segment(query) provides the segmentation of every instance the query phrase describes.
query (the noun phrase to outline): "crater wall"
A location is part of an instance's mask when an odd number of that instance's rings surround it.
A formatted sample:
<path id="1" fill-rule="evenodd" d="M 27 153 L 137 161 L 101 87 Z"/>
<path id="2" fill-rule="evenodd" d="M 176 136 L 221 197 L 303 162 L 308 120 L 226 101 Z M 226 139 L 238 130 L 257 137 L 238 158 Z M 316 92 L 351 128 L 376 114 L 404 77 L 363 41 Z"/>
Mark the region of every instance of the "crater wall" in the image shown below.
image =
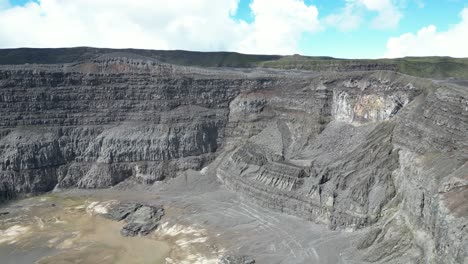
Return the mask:
<path id="1" fill-rule="evenodd" d="M 365 262 L 436 263 L 463 263 L 467 261 L 467 225 L 468 159 L 468 93 L 466 88 L 449 85 L 437 85 L 429 81 L 387 71 L 324 73 L 288 70 L 201 68 L 170 65 L 140 56 L 128 54 L 110 54 L 93 59 L 75 63 L 43 65 L 0 65 L 0 199 L 10 199 L 18 195 L 51 191 L 55 188 L 108 188 L 130 178 L 148 184 L 174 177 L 188 169 L 198 170 L 209 165 L 205 172 L 224 183 L 226 187 L 263 206 L 327 225 L 331 228 L 347 230 L 366 229 L 366 239 L 358 245 L 359 256 L 350 254 L 349 258 Z"/>

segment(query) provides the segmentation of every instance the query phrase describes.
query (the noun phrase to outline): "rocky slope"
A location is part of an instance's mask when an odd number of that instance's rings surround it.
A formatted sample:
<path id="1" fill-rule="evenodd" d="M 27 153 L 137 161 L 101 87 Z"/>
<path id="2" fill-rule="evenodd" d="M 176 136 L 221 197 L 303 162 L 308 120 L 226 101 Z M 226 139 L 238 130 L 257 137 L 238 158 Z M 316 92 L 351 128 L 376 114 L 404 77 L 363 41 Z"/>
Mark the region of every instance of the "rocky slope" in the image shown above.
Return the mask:
<path id="1" fill-rule="evenodd" d="M 228 188 L 263 206 L 324 224 L 334 229 L 364 229 L 368 236 L 356 246 L 360 253 L 349 252 L 348 257 L 359 262 L 436 263 L 467 263 L 468 183 L 468 88 L 461 85 L 440 84 L 388 71 L 373 71 L 326 73 L 288 70 L 200 68 L 165 64 L 148 57 L 126 53 L 111 53 L 76 63 L 40 65 L 0 65 L 0 197 L 5 200 L 19 194 L 46 192 L 56 187 L 106 188 L 130 178 L 149 184 L 175 176 L 182 171 L 190 169 L 198 170 L 209 164 L 207 172 L 218 177 Z M 363 66 L 355 69 L 371 70 Z"/>
<path id="2" fill-rule="evenodd" d="M 468 121 L 467 90 L 450 87 L 435 87 L 431 83 L 389 73 L 372 74 L 352 74 L 342 77 L 321 77 L 308 88 L 297 91 L 300 95 L 295 95 L 293 91 L 275 91 L 257 100 L 266 102 L 261 113 L 249 113 L 256 116 L 265 115 L 270 111 L 276 112 L 273 119 L 260 133 L 246 140 L 244 145 L 228 149 L 229 153 L 217 170 L 217 175 L 231 188 L 255 200 L 263 206 L 326 224 L 332 228 L 355 229 L 370 226 L 374 228 L 358 247 L 366 252 L 362 260 L 386 263 L 397 258 L 400 263 L 463 263 L 467 261 L 467 209 L 466 204 L 468 191 L 467 180 Z M 256 121 L 251 127 L 258 127 L 263 118 L 249 117 Z M 288 101 L 288 106 L 283 105 L 280 101 Z M 248 102 L 240 105 L 252 105 Z M 244 111 L 252 111 L 247 107 Z"/>

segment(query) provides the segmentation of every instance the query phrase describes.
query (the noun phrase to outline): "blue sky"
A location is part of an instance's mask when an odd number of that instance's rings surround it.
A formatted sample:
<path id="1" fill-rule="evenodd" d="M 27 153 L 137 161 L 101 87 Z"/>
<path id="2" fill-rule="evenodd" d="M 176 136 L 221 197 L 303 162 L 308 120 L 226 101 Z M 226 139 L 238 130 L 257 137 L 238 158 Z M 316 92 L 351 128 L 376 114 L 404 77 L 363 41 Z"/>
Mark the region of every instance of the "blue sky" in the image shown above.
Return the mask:
<path id="1" fill-rule="evenodd" d="M 467 57 L 468 37 L 468 1 L 464 0 L 248 0 L 172 0 L 170 4 L 165 0 L 122 0 L 117 4 L 110 0 L 35 0 L 33 5 L 31 0 L 0 0 L 0 24 L 11 25 L 12 29 L 0 28 L 0 47 L 20 47 L 96 46 L 122 48 L 126 47 L 160 49 L 223 50 L 256 53 L 300 54 L 315 56 L 328 56 L 352 58 L 367 58 L 436 55 Z"/>
<path id="2" fill-rule="evenodd" d="M 301 44 L 300 49 L 302 53 L 315 54 L 314 50 L 320 50 L 320 53 L 331 53 L 335 56 L 340 57 L 348 57 L 351 51 L 355 57 L 377 57 L 382 55 L 385 51 L 387 41 L 389 37 L 397 36 L 409 32 L 416 32 L 421 28 L 431 24 L 436 26 L 440 30 L 447 30 L 450 25 L 455 24 L 460 20 L 458 15 L 462 9 L 463 5 L 460 0 L 458 3 L 449 1 L 439 0 L 433 0 L 431 1 L 426 1 L 423 8 L 419 7 L 415 2 L 409 2 L 407 8 L 403 10 L 403 16 L 398 26 L 394 29 L 380 30 L 372 28 L 368 26 L 362 26 L 359 30 L 348 32 L 341 32 L 338 30 L 328 30 L 312 36 L 304 36 L 305 40 Z M 344 43 L 348 49 L 342 49 Z M 315 40 L 324 40 L 322 41 L 313 41 Z M 371 12 L 368 16 L 372 16 Z"/>
<path id="3" fill-rule="evenodd" d="M 435 25 L 439 30 L 444 31 L 460 21 L 459 14 L 464 7 L 468 7 L 468 1 L 458 0 L 423 0 L 419 1 L 409 0 L 404 2 L 402 8 L 403 16 L 399 23 L 398 27 L 385 30 L 375 29 L 367 25 L 365 25 L 356 30 L 345 32 L 335 29 L 324 30 L 320 32 L 311 34 L 303 34 L 299 46 L 298 53 L 315 56 L 327 55 L 337 57 L 358 57 L 362 58 L 369 57 L 373 58 L 382 56 L 385 52 L 387 40 L 391 37 L 398 36 L 408 32 L 416 32 L 423 27 L 430 25 Z M 339 11 L 343 6 L 345 1 L 316 0 L 306 2 L 315 4 L 319 11 L 319 18 Z M 252 0 L 241 0 L 239 6 L 238 10 L 234 17 L 238 19 L 242 19 L 250 22 L 254 18 L 249 7 Z M 376 15 L 375 12 L 369 12 L 364 15 L 369 20 Z"/>

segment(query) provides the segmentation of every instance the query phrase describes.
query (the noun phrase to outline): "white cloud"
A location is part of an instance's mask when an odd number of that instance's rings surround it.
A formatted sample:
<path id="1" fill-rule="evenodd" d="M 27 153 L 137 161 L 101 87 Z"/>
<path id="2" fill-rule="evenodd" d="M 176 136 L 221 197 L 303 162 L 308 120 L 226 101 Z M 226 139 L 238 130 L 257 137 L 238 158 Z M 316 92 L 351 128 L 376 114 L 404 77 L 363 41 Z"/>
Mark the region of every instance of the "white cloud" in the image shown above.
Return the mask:
<path id="1" fill-rule="evenodd" d="M 238 6 L 239 0 L 116 0 L 41 0 L 29 3 L 21 7 L 1 8 L 5 0 L 0 1 L 0 47 L 53 47 L 90 46 L 120 48 L 177 49 L 200 50 L 226 50 L 261 53 L 293 53 L 297 51 L 298 42 L 302 33 L 311 32 L 319 28 L 317 8 L 306 5 L 303 0 L 253 0 L 251 7 L 255 19 L 251 24 L 231 18 Z"/>
<path id="2" fill-rule="evenodd" d="M 201 0 L 193 1 L 140 0 L 136 1 L 130 0 L 42 0 L 37 3 L 31 2 L 23 7 L 16 7 L 2 11 L 0 15 L 0 25 L 9 25 L 0 27 L 0 45 L 4 47 L 30 46 L 35 47 L 56 47 L 85 45 L 121 48 L 126 47 L 151 48 L 167 48 L 190 47 L 194 49 L 222 49 L 226 42 L 223 38 L 235 38 L 240 32 L 234 31 L 226 35 L 225 28 L 236 28 L 237 24 L 228 16 L 236 9 L 238 0 L 214 1 Z"/>
<path id="3" fill-rule="evenodd" d="M 355 5 L 352 3 L 348 3 L 340 12 L 336 14 L 332 14 L 326 17 L 324 20 L 327 25 L 333 26 L 337 28 L 342 31 L 349 31 L 357 29 L 361 24 L 363 20 L 362 15 L 360 11 L 356 9 Z"/>
<path id="4" fill-rule="evenodd" d="M 397 0 L 346 0 L 346 5 L 341 9 L 339 13 L 329 15 L 325 19 L 325 23 L 331 26 L 337 27 L 339 30 L 348 31 L 357 29 L 364 21 L 364 11 L 368 11 L 377 13 L 376 15 L 370 23 L 373 28 L 380 29 L 388 29 L 397 27 L 402 17 L 402 14 L 397 5 Z"/>
<path id="5" fill-rule="evenodd" d="M 358 0 L 356 1 L 365 6 L 368 10 L 377 12 L 378 14 L 376 18 L 372 22 L 372 26 L 376 28 L 384 29 L 391 28 L 395 28 L 398 24 L 402 16 L 401 12 L 398 9 L 395 3 L 390 0 Z"/>
<path id="6" fill-rule="evenodd" d="M 319 30 L 320 26 L 318 20 L 318 9 L 314 6 L 308 6 L 301 0 L 253 0 L 250 6 L 255 18 L 254 22 L 250 26 L 251 33 L 246 38 L 241 41 L 239 49 L 244 52 L 255 53 L 271 53 L 290 54 L 296 52 L 297 45 L 300 40 L 302 33 L 309 32 L 313 32 Z"/>
<path id="7" fill-rule="evenodd" d="M 387 49 L 384 57 L 391 58 L 409 56 L 441 56 L 464 57 L 468 57 L 468 8 L 464 8 L 460 14 L 461 18 L 460 23 L 456 24 L 446 31 L 438 32 L 436 26 L 430 25 L 419 30 L 416 34 L 408 33 L 402 35 L 398 37 L 390 38 L 387 43 Z"/>

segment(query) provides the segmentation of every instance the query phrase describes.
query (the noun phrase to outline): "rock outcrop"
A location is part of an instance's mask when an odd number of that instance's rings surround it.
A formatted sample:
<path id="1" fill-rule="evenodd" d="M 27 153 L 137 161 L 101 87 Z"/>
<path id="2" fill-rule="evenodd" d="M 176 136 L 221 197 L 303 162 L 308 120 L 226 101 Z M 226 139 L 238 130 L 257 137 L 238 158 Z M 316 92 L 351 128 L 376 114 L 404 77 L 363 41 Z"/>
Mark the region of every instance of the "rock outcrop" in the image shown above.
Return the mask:
<path id="1" fill-rule="evenodd" d="M 437 87 L 429 82 L 389 73 L 375 75 L 348 75 L 342 79 L 337 76 L 331 81 L 325 77 L 317 84 L 311 84 L 312 89 L 328 91 L 328 99 L 319 104 L 297 106 L 293 90 L 286 93 L 279 91 L 272 92 L 262 105 L 262 110 L 257 116 L 267 116 L 268 111 L 279 107 L 275 96 L 289 102 L 289 108 L 282 105 L 278 114 L 272 114 L 269 125 L 264 125 L 258 134 L 247 139 L 245 144 L 227 149 L 228 154 L 217 168 L 217 175 L 227 186 L 264 206 L 328 225 L 332 228 L 343 229 L 357 229 L 374 226 L 359 247 L 364 253 L 359 257 L 361 261 L 386 263 L 394 261 L 401 263 L 463 263 L 467 261 L 467 207 L 461 204 L 467 201 L 466 196 L 468 126 L 468 90 L 454 87 Z M 249 116 L 253 120 L 263 123 L 264 118 Z M 321 98 L 316 94 L 306 98 Z M 308 117 L 307 121 L 295 116 Z"/>
<path id="2" fill-rule="evenodd" d="M 360 254 L 349 253 L 348 257 L 362 262 L 437 263 L 463 263 L 467 261 L 468 185 L 468 88 L 458 85 L 438 85 L 431 81 L 386 71 L 344 72 L 340 73 L 255 69 L 198 68 L 166 64 L 138 55 L 114 53 L 75 63 L 43 65 L 0 65 L 0 199 L 9 199 L 18 194 L 46 192 L 56 187 L 107 188 L 131 178 L 147 184 L 177 176 L 179 172 L 190 169 L 198 170 L 215 160 L 205 171 L 207 175 L 215 175 L 230 189 L 263 206 L 327 225 L 334 229 L 364 229 L 369 234 L 357 246 Z M 125 232 L 131 235 L 146 232 L 146 227 L 135 228 L 131 223 Z"/>
<path id="3" fill-rule="evenodd" d="M 242 256 L 230 255 L 226 255 L 228 256 L 223 256 L 220 260 L 220 264 L 255 264 L 255 260 L 248 256 Z"/>
<path id="4" fill-rule="evenodd" d="M 143 236 L 147 235 L 158 227 L 160 221 L 164 214 L 164 210 L 162 207 L 158 207 L 146 205 L 135 203 L 131 203 L 127 204 L 118 204 L 113 206 L 108 213 L 104 215 L 107 218 L 116 221 L 124 221 L 127 223 L 122 227 L 121 232 L 122 236 Z"/>

